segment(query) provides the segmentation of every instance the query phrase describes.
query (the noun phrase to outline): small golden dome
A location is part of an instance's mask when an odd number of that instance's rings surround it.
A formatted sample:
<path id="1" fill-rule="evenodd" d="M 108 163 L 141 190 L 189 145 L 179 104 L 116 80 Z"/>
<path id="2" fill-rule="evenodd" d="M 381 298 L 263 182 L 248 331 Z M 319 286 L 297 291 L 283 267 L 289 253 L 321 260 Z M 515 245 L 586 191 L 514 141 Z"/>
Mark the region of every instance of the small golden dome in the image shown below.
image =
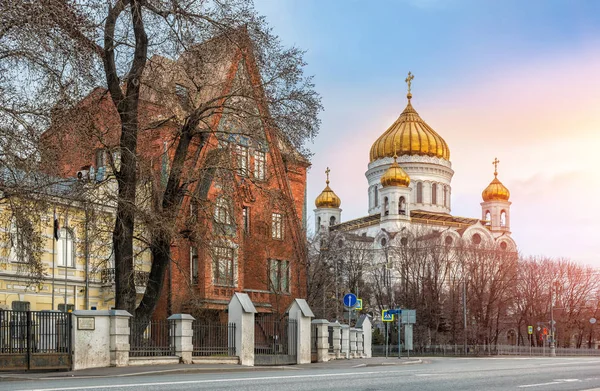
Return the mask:
<path id="1" fill-rule="evenodd" d="M 411 104 L 411 82 L 414 77 L 409 71 L 409 77 L 405 80 L 408 84 L 408 104 L 400 116 L 373 144 L 370 151 L 370 162 L 387 157 L 391 157 L 396 153 L 399 155 L 420 155 L 433 156 L 447 160 L 451 159 L 449 148 L 444 139 L 422 120 Z"/>
<path id="2" fill-rule="evenodd" d="M 408 187 L 410 183 L 410 178 L 407 173 L 403 170 L 397 162 L 397 157 L 398 156 L 394 155 L 394 161 L 382 176 L 380 180 L 383 187 L 397 186 L 404 187 Z"/>
<path id="3" fill-rule="evenodd" d="M 508 201 L 510 197 L 510 192 L 497 178 L 497 164 L 500 162 L 496 158 L 493 163 L 495 166 L 494 178 L 490 184 L 486 188 L 482 193 L 482 197 L 485 202 L 492 201 Z"/>
<path id="4" fill-rule="evenodd" d="M 316 199 L 315 204 L 317 208 L 339 208 L 341 204 L 341 200 L 333 191 L 329 186 L 329 174 L 330 170 L 327 167 L 326 173 L 327 177 L 326 182 L 326 187 Z"/>

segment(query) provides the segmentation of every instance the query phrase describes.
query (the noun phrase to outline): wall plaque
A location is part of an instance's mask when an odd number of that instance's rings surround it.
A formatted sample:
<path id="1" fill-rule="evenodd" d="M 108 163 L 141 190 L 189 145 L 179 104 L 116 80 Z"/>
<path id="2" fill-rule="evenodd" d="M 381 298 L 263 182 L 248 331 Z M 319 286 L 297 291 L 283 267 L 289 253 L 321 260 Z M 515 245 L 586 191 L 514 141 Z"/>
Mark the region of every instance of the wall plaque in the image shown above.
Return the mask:
<path id="1" fill-rule="evenodd" d="M 77 318 L 78 322 L 78 330 L 95 330 L 95 318 L 93 317 L 79 317 Z"/>

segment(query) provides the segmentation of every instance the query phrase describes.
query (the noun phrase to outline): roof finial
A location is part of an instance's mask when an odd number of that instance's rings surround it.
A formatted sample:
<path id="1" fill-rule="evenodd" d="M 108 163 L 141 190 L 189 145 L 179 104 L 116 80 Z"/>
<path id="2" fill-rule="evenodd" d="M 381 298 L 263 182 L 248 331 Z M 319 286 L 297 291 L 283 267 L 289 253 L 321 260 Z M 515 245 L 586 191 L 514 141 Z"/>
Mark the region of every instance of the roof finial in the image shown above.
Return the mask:
<path id="1" fill-rule="evenodd" d="M 409 70 L 408 76 L 405 80 L 408 86 L 408 90 L 407 97 L 409 100 L 412 98 L 411 89 L 411 85 L 413 78 L 414 80 L 414 76 Z"/>
<path id="2" fill-rule="evenodd" d="M 328 186 L 330 182 L 329 180 L 329 176 L 330 170 L 328 166 L 325 172 L 326 174 L 326 183 Z"/>
<path id="3" fill-rule="evenodd" d="M 496 157 L 494 161 L 493 162 L 495 168 L 494 175 L 496 178 L 497 176 L 497 166 L 499 162 L 500 164 L 500 162 Z"/>

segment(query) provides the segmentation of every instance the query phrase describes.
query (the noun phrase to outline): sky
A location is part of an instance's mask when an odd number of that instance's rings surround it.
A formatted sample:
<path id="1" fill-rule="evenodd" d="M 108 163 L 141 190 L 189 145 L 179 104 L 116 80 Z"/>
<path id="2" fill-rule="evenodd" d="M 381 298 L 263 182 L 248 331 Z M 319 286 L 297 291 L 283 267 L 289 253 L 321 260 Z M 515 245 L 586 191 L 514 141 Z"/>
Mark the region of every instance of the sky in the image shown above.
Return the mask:
<path id="1" fill-rule="evenodd" d="M 415 76 L 412 85 L 412 104 L 420 115 L 449 144 L 454 175 L 452 182 L 452 215 L 481 218 L 481 193 L 493 178 L 493 159 L 499 158 L 498 177 L 511 192 L 511 230 L 522 254 L 568 258 L 579 263 L 600 266 L 600 1 L 564 0 L 491 1 L 427 0 L 365 1 L 335 0 L 255 0 L 256 7 L 267 19 L 284 44 L 306 49 L 307 73 L 313 76 L 324 105 L 320 134 L 308 146 L 314 154 L 308 177 L 308 227 L 314 226 L 314 200 L 324 187 L 326 166 L 331 168 L 331 187 L 342 200 L 342 221 L 367 216 L 367 181 L 365 177 L 371 144 L 395 121 L 406 105 L 406 76 L 410 70 Z"/>

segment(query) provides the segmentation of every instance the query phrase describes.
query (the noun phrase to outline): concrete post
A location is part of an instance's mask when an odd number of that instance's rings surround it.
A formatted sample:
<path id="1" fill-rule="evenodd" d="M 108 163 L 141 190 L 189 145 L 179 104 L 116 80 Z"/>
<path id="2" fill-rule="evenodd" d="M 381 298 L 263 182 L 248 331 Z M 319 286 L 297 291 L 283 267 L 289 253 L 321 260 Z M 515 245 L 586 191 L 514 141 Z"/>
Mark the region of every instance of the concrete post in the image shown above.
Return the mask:
<path id="1" fill-rule="evenodd" d="M 360 329 L 356 329 L 356 333 L 357 353 L 357 357 L 362 358 L 364 357 L 363 335 L 363 331 Z"/>
<path id="2" fill-rule="evenodd" d="M 329 332 L 328 328 L 329 326 L 329 321 L 322 319 L 312 320 L 312 324 L 316 326 L 317 333 L 316 337 L 317 343 L 317 362 L 325 362 L 329 361 L 329 340 L 328 342 Z"/>
<path id="3" fill-rule="evenodd" d="M 333 331 L 333 351 L 335 355 L 336 359 L 342 358 L 341 357 L 341 323 L 340 325 L 337 321 L 329 324 L 329 327 L 332 327 Z"/>
<path id="4" fill-rule="evenodd" d="M 295 299 L 290 306 L 287 311 L 290 320 L 293 319 L 297 321 L 297 339 L 296 344 L 297 364 L 305 364 L 311 362 L 311 318 L 315 316 L 307 303 L 304 299 Z"/>
<path id="5" fill-rule="evenodd" d="M 348 325 L 341 325 L 341 356 L 346 359 L 350 358 L 350 346 L 349 342 L 350 334 L 350 326 Z"/>
<path id="6" fill-rule="evenodd" d="M 130 343 L 129 345 L 130 329 L 129 322 L 132 315 L 123 310 L 109 310 L 110 324 L 110 366 L 127 366 L 129 363 L 129 359 Z"/>
<path id="7" fill-rule="evenodd" d="M 357 330 L 354 328 L 350 328 L 350 337 L 349 341 L 350 349 L 350 358 L 356 358 L 357 356 Z"/>
<path id="8" fill-rule="evenodd" d="M 369 358 L 372 357 L 372 325 L 370 317 L 366 315 L 362 315 L 359 319 L 357 326 L 361 328 L 363 332 L 363 350 L 365 357 Z"/>
<path id="9" fill-rule="evenodd" d="M 235 323 L 235 350 L 241 365 L 250 366 L 254 366 L 254 338 L 255 316 L 256 310 L 252 302 L 247 294 L 236 292 L 230 301 L 228 308 L 228 323 Z"/>
<path id="10" fill-rule="evenodd" d="M 103 367 L 109 367 L 111 362 L 110 355 L 110 311 L 106 310 L 98 311 L 78 310 L 73 312 L 72 341 L 73 351 L 73 370 L 79 370 L 88 368 Z"/>
<path id="11" fill-rule="evenodd" d="M 180 357 L 180 362 L 187 364 L 192 363 L 192 356 L 193 350 L 192 337 L 193 333 L 192 324 L 195 318 L 188 314 L 173 314 L 168 319 L 171 325 L 170 330 L 174 330 L 173 342 L 175 346 L 175 355 Z"/>

